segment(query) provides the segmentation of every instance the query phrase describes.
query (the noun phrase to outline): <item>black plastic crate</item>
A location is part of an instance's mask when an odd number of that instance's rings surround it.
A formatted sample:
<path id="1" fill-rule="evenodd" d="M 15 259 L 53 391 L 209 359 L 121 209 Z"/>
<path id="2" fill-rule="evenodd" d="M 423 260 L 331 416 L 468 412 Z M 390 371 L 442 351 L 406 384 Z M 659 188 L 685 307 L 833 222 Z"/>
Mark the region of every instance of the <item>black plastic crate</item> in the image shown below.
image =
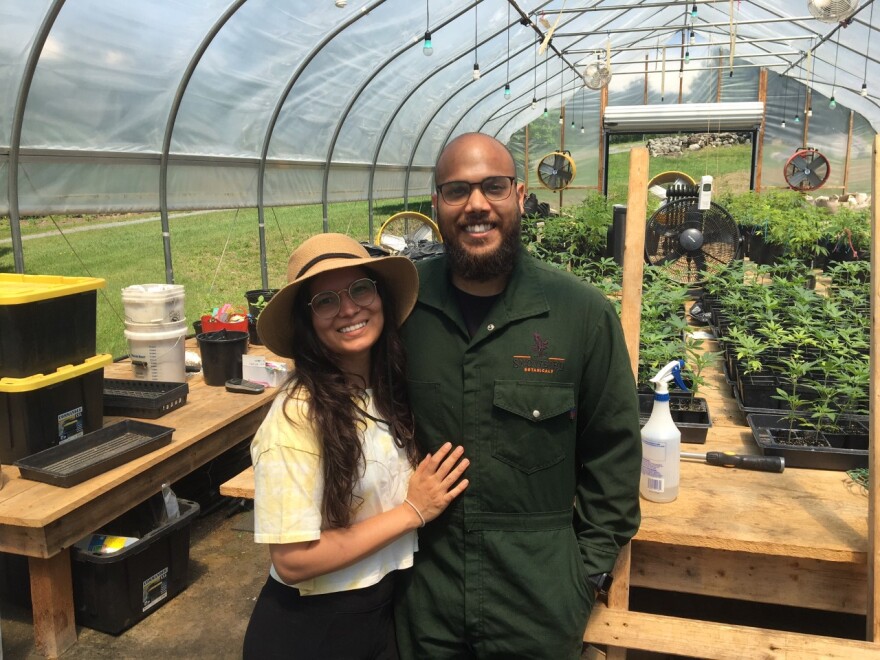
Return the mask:
<path id="1" fill-rule="evenodd" d="M 103 390 L 104 415 L 110 415 L 152 419 L 158 418 L 185 404 L 189 389 L 187 383 L 117 379 L 105 379 Z"/>
<path id="2" fill-rule="evenodd" d="M 19 469 L 22 477 L 62 487 L 69 487 L 75 485 L 170 443 L 174 429 L 130 419 L 115 423 L 71 441 L 18 460 L 15 464 Z"/>
<path id="3" fill-rule="evenodd" d="M 88 359 L 79 365 L 61 368 L 52 374 L 20 379 L 0 378 L 0 463 L 11 464 L 18 460 L 101 428 L 103 423 L 103 367 L 111 362 L 111 355 L 99 355 Z"/>
<path id="4" fill-rule="evenodd" d="M 111 535 L 140 537 L 137 542 L 112 554 L 100 555 L 84 551 L 77 547 L 71 548 L 73 586 L 76 623 L 114 635 L 119 634 L 147 616 L 182 591 L 187 585 L 191 526 L 199 511 L 199 504 L 179 498 L 180 516 L 173 520 L 154 523 L 155 527 L 144 533 L 145 524 L 156 511 L 156 497 L 161 505 L 161 493 L 96 532 Z"/>
<path id="5" fill-rule="evenodd" d="M 96 354 L 96 289 L 105 286 L 104 279 L 35 275 L 0 274 L 0 377 L 20 378 L 40 373 L 47 374 L 64 365 L 80 363 Z"/>

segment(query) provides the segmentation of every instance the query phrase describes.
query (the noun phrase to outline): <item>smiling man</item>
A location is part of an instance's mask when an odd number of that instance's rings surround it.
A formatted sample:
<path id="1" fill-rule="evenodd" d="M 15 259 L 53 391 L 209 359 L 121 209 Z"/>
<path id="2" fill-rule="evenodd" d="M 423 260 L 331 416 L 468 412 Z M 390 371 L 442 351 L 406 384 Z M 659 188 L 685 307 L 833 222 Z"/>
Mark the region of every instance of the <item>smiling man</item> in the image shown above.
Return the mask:
<path id="1" fill-rule="evenodd" d="M 528 255 L 519 243 L 524 187 L 516 182 L 515 162 L 503 144 L 483 134 L 465 134 L 450 142 L 436 163 L 433 200 L 447 255 L 420 262 L 419 302 L 403 329 L 408 351 L 408 386 L 420 449 L 432 453 L 447 440 L 464 446 L 470 460 L 468 489 L 440 517 L 420 531 L 415 565 L 400 582 L 395 611 L 401 656 L 407 660 L 484 658 L 579 659 L 583 632 L 598 590 L 606 589 L 619 550 L 637 531 L 639 520 L 638 487 L 641 454 L 637 395 L 619 320 L 612 306 L 597 289 Z"/>

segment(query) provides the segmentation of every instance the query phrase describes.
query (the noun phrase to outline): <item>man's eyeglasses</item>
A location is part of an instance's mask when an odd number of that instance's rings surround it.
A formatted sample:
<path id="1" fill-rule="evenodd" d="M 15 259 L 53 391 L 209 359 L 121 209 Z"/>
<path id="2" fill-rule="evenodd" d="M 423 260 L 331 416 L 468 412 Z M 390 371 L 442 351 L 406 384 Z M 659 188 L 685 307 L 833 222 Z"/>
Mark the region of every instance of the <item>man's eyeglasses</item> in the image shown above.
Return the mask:
<path id="1" fill-rule="evenodd" d="M 320 292 L 313 296 L 309 305 L 316 316 L 323 319 L 330 319 L 337 316 L 341 308 L 341 294 L 347 292 L 353 303 L 359 307 L 366 307 L 373 303 L 377 294 L 376 282 L 368 278 L 362 278 L 351 283 L 348 288 L 338 291 L 328 291 Z"/>
<path id="2" fill-rule="evenodd" d="M 474 186 L 479 186 L 483 195 L 490 201 L 503 201 L 509 197 L 517 178 L 509 176 L 490 176 L 479 182 L 473 183 L 465 181 L 451 181 L 437 185 L 436 189 L 446 204 L 453 205 L 462 205 L 467 201 Z"/>

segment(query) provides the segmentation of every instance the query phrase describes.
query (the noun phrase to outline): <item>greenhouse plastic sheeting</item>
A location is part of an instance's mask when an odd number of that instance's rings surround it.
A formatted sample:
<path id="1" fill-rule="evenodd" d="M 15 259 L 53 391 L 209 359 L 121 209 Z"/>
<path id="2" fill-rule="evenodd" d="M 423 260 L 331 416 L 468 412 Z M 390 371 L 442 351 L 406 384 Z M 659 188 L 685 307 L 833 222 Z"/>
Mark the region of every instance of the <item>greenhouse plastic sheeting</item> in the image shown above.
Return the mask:
<path id="1" fill-rule="evenodd" d="M 766 184 L 781 185 L 781 160 L 803 144 L 798 127 L 779 125 L 789 100 L 808 86 L 815 92 L 809 141 L 837 164 L 845 152 L 850 110 L 855 112 L 849 185 L 866 186 L 870 138 L 880 125 L 875 85 L 880 64 L 869 43 L 880 21 L 864 1 L 845 25 L 816 21 L 801 0 L 697 3 L 697 17 L 691 17 L 686 3 L 580 3 L 490 0 L 409 2 L 404 0 L 351 1 L 340 10 L 333 1 L 181 0 L 0 0 L 0 212 L 12 215 L 250 206 L 425 195 L 431 191 L 430 169 L 446 141 L 466 131 L 485 131 L 505 141 L 544 112 L 558 114 L 563 104 L 577 128 L 565 137 L 590 185 L 602 151 L 597 139 L 599 92 L 584 88 L 580 75 L 587 64 L 611 48 L 613 76 L 609 89 L 609 104 L 643 103 L 645 66 L 649 70 L 648 104 L 675 103 L 688 103 L 713 102 L 722 79 L 721 101 L 756 100 L 759 65 L 769 69 L 764 177 Z M 429 58 L 421 52 L 424 30 L 431 29 L 434 52 Z M 546 53 L 536 48 L 552 27 L 554 31 Z M 843 169 L 834 165 L 831 179 L 840 186 Z M 731 55 L 730 26 L 734 23 L 736 44 Z M 482 75 L 478 81 L 471 76 L 477 62 Z M 867 80 L 869 95 L 858 93 Z"/>

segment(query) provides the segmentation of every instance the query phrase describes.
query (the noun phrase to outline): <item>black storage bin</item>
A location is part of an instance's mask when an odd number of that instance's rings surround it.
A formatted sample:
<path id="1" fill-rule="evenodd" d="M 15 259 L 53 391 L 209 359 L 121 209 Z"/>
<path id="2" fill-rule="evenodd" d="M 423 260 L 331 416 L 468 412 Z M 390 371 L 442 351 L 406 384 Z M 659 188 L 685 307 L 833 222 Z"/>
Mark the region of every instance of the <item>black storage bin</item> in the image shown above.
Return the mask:
<path id="1" fill-rule="evenodd" d="M 96 289 L 105 286 L 104 279 L 94 278 L 31 275 L 0 274 L 0 377 L 23 378 L 34 374 L 54 372 L 60 366 L 79 363 L 96 354 Z"/>
<path id="2" fill-rule="evenodd" d="M 191 525 L 200 511 L 197 503 L 179 498 L 180 517 L 160 522 L 158 512 L 165 511 L 160 493 L 95 532 L 121 536 L 139 537 L 139 541 L 112 554 L 100 555 L 87 552 L 75 547 L 71 548 L 71 559 L 76 623 L 110 634 L 119 634 L 144 618 L 182 591 L 187 585 Z"/>
<path id="3" fill-rule="evenodd" d="M 97 355 L 78 365 L 63 367 L 48 375 L 39 374 L 28 378 L 17 379 L 9 378 L 0 379 L 0 463 L 11 464 L 17 460 L 93 431 L 101 429 L 103 424 L 103 367 L 112 361 L 111 355 Z"/>

